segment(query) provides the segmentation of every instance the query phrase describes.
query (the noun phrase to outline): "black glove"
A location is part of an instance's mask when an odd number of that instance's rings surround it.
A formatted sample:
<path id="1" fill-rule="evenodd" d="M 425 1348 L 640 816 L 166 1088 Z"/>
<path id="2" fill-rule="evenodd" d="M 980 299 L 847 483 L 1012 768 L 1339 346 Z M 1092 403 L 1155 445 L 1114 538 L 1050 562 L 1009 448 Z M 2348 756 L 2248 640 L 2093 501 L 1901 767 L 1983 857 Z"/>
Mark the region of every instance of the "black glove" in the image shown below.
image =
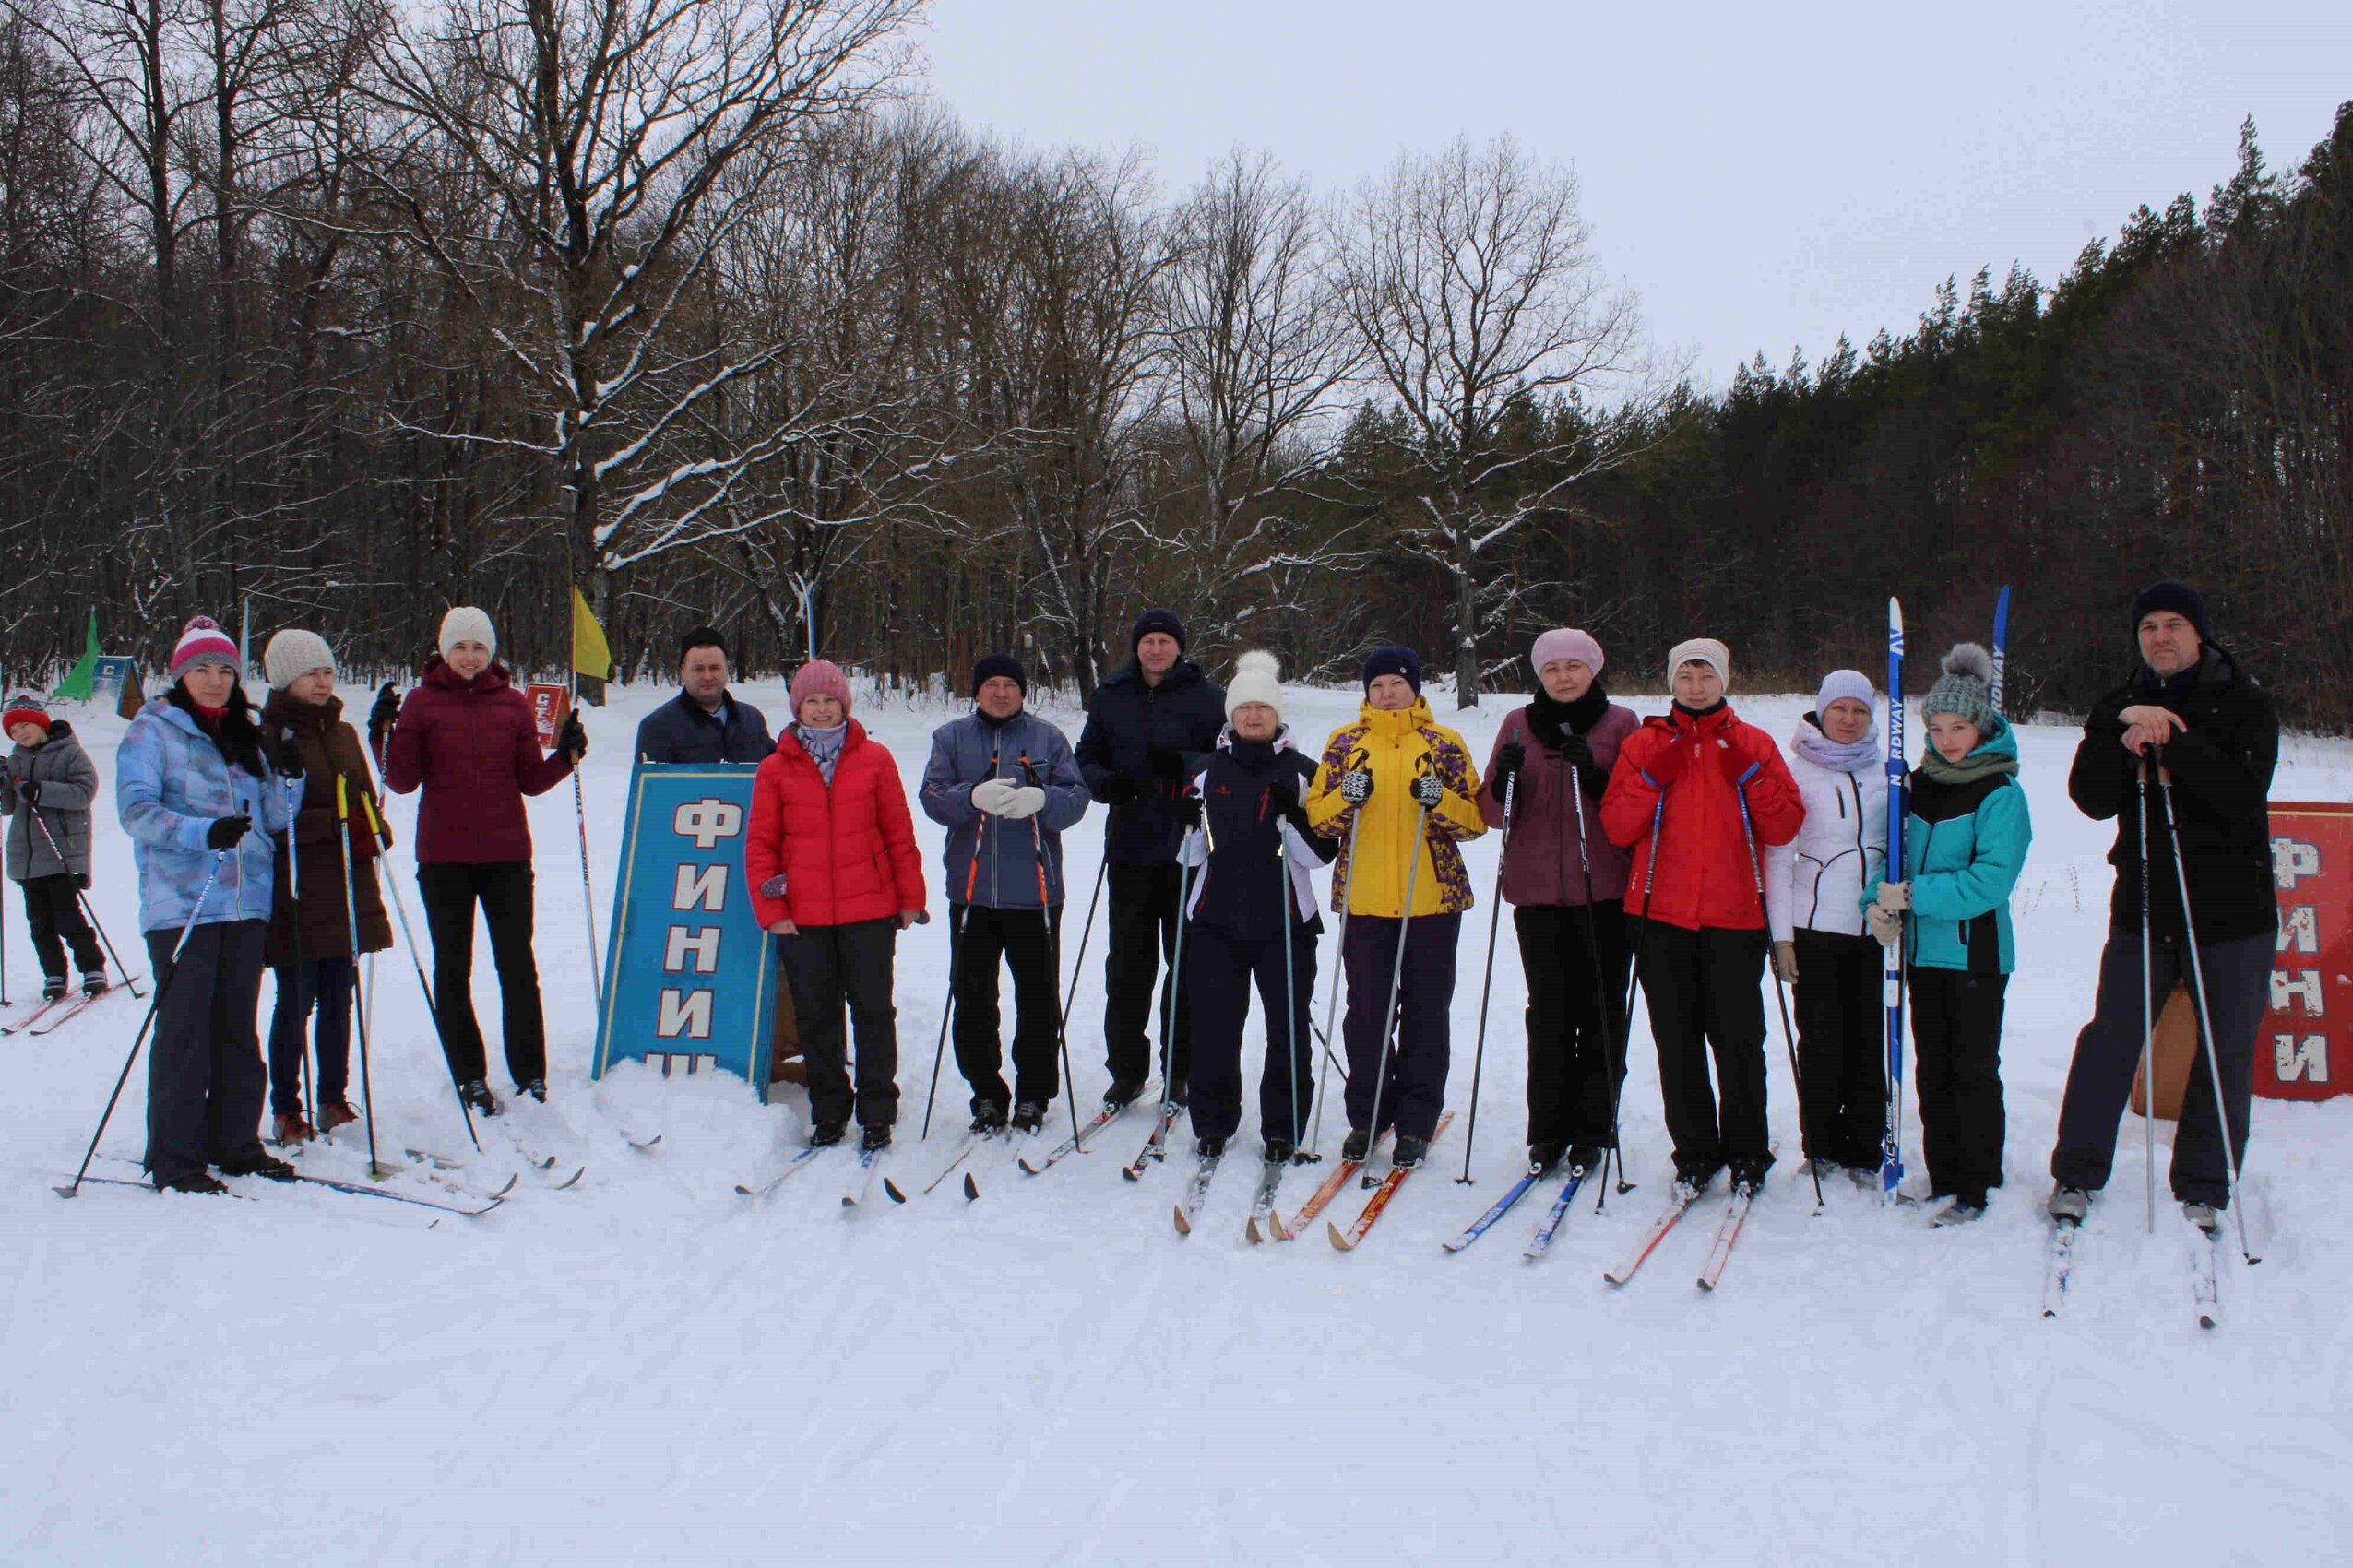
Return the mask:
<path id="1" fill-rule="evenodd" d="M 1188 830 L 1198 826 L 1202 824 L 1204 813 L 1202 797 L 1189 790 L 1176 798 L 1173 809 L 1178 819 Z"/>
<path id="2" fill-rule="evenodd" d="M 1370 770 L 1352 769 L 1342 774 L 1338 786 L 1338 791 L 1343 801 L 1350 804 L 1361 804 L 1368 801 L 1373 792 L 1374 781 Z"/>
<path id="3" fill-rule="evenodd" d="M 1295 781 L 1287 778 L 1273 779 L 1266 787 L 1266 797 L 1270 809 L 1278 814 L 1288 818 L 1300 810 L 1301 799 Z"/>
<path id="4" fill-rule="evenodd" d="M 298 741 L 291 728 L 282 731 L 272 751 L 270 761 L 274 771 L 283 778 L 291 779 L 305 777 L 306 766 Z"/>
<path id="5" fill-rule="evenodd" d="M 1163 779 L 1171 780 L 1182 778 L 1184 773 L 1184 760 L 1182 753 L 1155 747 L 1147 754 L 1147 770 L 1153 777 Z"/>
<path id="6" fill-rule="evenodd" d="M 371 744 L 379 749 L 394 727 L 398 718 L 400 703 L 395 683 L 387 681 L 381 689 L 370 713 L 367 728 Z"/>
<path id="7" fill-rule="evenodd" d="M 22 803 L 29 807 L 38 807 L 40 793 L 40 784 L 37 779 L 29 777 L 17 780 L 17 791 Z"/>
<path id="8" fill-rule="evenodd" d="M 85 891 L 90 889 L 92 885 L 91 873 L 84 872 L 76 874 L 75 880 L 77 887 Z"/>
<path id="9" fill-rule="evenodd" d="M 567 715 L 556 736 L 556 751 L 576 766 L 588 748 L 588 741 L 576 710 Z"/>
<path id="10" fill-rule="evenodd" d="M 1410 787 L 1410 793 L 1416 803 L 1425 810 L 1435 809 L 1443 799 L 1444 789 L 1443 782 L 1433 774 L 1423 774 L 1416 777 Z"/>
<path id="11" fill-rule="evenodd" d="M 1496 751 L 1490 779 L 1490 784 L 1496 799 L 1501 802 L 1511 790 L 1511 781 L 1525 766 L 1526 749 L 1517 740 L 1503 743 Z"/>
<path id="12" fill-rule="evenodd" d="M 1142 790 L 1138 780 L 1132 775 L 1125 773 L 1114 773 L 1106 778 L 1096 792 L 1096 798 L 1108 805 L 1122 806 L 1133 803 L 1140 798 Z"/>
<path id="13" fill-rule="evenodd" d="M 251 819 L 247 814 L 241 814 L 215 820 L 208 832 L 206 841 L 208 848 L 214 850 L 226 850 L 234 848 L 251 830 Z"/>
<path id="14" fill-rule="evenodd" d="M 1564 730 L 1558 750 L 1560 756 L 1580 770 L 1590 770 L 1598 766 L 1587 737 Z"/>

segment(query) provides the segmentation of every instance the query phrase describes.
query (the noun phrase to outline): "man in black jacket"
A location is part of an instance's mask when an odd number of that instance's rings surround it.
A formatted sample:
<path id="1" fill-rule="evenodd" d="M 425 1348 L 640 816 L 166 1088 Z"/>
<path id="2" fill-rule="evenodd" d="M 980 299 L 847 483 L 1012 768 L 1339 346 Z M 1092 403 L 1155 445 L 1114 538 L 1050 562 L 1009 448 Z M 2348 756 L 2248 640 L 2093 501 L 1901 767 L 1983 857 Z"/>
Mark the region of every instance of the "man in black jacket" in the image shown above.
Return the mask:
<path id="1" fill-rule="evenodd" d="M 638 727 L 636 755 L 643 760 L 664 764 L 761 763 L 775 749 L 762 713 L 729 692 L 729 654 L 722 636 L 710 626 L 698 626 L 686 633 L 681 641 L 680 695 L 649 713 Z"/>
<path id="2" fill-rule="evenodd" d="M 2142 990 L 2143 865 L 2145 855 L 2152 1004 L 2158 1007 L 2189 971 L 2183 904 L 2157 770 L 2169 775 L 2213 1041 L 2222 1080 L 2230 1153 L 2245 1158 L 2254 1043 L 2267 1003 L 2277 921 L 2269 856 L 2268 791 L 2277 754 L 2277 719 L 2270 697 L 2212 638 L 2203 600 L 2186 585 L 2162 581 L 2142 591 L 2133 610 L 2142 664 L 2128 682 L 2096 703 L 2086 722 L 2068 781 L 2072 800 L 2092 819 L 2118 821 L 2109 935 L 2102 957 L 2094 1017 L 2078 1036 L 2051 1160 L 2053 1217 L 2078 1218 L 2111 1172 L 2120 1118 L 2139 1065 L 2146 1028 Z M 2231 1195 L 2210 1074 L 2202 1059 L 2190 1075 L 2170 1162 L 2170 1190 L 2195 1221 L 2208 1226 Z M 2148 819 L 2144 843 L 2141 770 L 2146 761 Z"/>
<path id="3" fill-rule="evenodd" d="M 1138 618 L 1131 632 L 1132 661 L 1095 691 L 1075 756 L 1092 795 L 1109 805 L 1104 850 L 1110 890 L 1105 1017 L 1107 1064 L 1111 1081 L 1106 1101 L 1124 1104 L 1142 1092 L 1151 1064 L 1146 1029 L 1162 962 L 1173 958 L 1182 889 L 1178 853 L 1183 832 L 1174 807 L 1188 780 L 1205 766 L 1224 722 L 1224 691 L 1185 658 L 1184 628 L 1173 612 L 1154 608 Z M 1173 1039 L 1162 1041 L 1170 1057 L 1171 1099 L 1183 1103 L 1189 1062 L 1189 1014 L 1181 994 L 1176 998 Z"/>

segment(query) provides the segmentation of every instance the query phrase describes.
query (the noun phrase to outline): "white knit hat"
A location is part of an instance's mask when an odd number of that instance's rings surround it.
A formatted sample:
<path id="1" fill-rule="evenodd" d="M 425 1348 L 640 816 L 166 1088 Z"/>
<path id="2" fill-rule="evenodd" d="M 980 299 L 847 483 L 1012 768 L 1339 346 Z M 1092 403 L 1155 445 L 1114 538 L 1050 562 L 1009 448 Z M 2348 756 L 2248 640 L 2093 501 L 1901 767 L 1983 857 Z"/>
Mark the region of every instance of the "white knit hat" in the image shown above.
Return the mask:
<path id="1" fill-rule="evenodd" d="M 274 635 L 266 647 L 263 663 L 266 675 L 272 687 L 284 689 L 303 675 L 321 669 L 333 670 L 337 662 L 330 647 L 323 638 L 306 630 L 287 627 Z"/>
<path id="2" fill-rule="evenodd" d="M 458 606 L 451 609 L 445 617 L 438 635 L 438 650 L 446 659 L 458 643 L 476 640 L 488 647 L 494 658 L 498 644 L 491 620 L 485 611 L 470 606 Z"/>
<path id="3" fill-rule="evenodd" d="M 1237 661 L 1235 674 L 1227 690 L 1225 712 L 1230 722 L 1240 706 L 1248 703 L 1260 703 L 1274 708 L 1279 719 L 1282 703 L 1278 660 L 1271 652 L 1254 650 L 1242 654 Z"/>
<path id="4" fill-rule="evenodd" d="M 1676 645 L 1670 651 L 1667 664 L 1667 673 L 1670 685 L 1675 672 L 1686 662 L 1700 662 L 1712 666 L 1726 691 L 1729 691 L 1729 653 L 1725 644 L 1716 639 L 1701 637 L 1689 639 Z"/>

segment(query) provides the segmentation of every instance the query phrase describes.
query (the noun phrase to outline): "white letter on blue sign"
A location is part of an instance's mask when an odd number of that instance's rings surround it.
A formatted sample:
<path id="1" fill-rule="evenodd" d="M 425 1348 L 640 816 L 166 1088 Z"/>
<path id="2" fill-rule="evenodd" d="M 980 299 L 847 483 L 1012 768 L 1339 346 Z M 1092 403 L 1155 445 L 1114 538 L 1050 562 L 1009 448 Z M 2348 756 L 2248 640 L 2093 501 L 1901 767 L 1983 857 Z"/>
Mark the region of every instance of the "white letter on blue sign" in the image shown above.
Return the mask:
<path id="1" fill-rule="evenodd" d="M 736 837 L 742 827 L 743 809 L 735 803 L 712 798 L 680 804 L 673 813 L 673 830 L 681 836 L 693 838 L 698 849 L 706 853 L 711 851 L 719 839 Z"/>
<path id="2" fill-rule="evenodd" d="M 710 974 L 717 970 L 722 928 L 715 926 L 692 928 L 674 926 L 668 930 L 664 967 L 666 973 L 683 972 L 689 953 L 695 957 L 695 973 Z"/>
<path id="3" fill-rule="evenodd" d="M 656 1032 L 660 1039 L 672 1039 L 683 1034 L 696 1039 L 709 1039 L 713 992 L 706 989 L 685 993 L 676 989 L 665 989 L 662 993 Z"/>
<path id="4" fill-rule="evenodd" d="M 699 908 L 714 913 L 724 912 L 729 867 L 724 862 L 700 866 L 683 862 L 676 868 L 672 906 L 673 911 L 684 911 Z"/>

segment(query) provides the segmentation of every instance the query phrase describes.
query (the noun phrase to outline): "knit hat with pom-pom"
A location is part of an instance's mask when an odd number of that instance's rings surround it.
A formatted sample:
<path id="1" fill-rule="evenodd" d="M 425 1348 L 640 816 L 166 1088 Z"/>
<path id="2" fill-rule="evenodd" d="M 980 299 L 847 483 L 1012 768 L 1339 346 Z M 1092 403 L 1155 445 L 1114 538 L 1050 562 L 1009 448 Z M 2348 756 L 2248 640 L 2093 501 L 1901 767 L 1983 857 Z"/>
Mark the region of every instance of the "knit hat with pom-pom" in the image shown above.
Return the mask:
<path id="1" fill-rule="evenodd" d="M 236 645 L 210 616 L 196 615 L 187 622 L 167 666 L 167 679 L 177 683 L 188 671 L 201 664 L 220 664 L 241 672 L 242 660 Z"/>
<path id="2" fill-rule="evenodd" d="M 1282 703 L 1278 660 L 1270 651 L 1252 650 L 1242 655 L 1237 661 L 1234 677 L 1227 688 L 1225 713 L 1230 723 L 1240 706 L 1248 703 L 1260 703 L 1275 709 L 1279 719 Z"/>
<path id="3" fill-rule="evenodd" d="M 1980 645 L 1970 641 L 1956 645 L 1942 660 L 1943 673 L 1920 701 L 1921 720 L 1939 713 L 1955 714 L 1974 725 L 1985 738 L 1991 738 L 2002 728 L 2003 721 L 1991 705 L 1990 691 L 1992 670 L 1992 656 Z"/>

